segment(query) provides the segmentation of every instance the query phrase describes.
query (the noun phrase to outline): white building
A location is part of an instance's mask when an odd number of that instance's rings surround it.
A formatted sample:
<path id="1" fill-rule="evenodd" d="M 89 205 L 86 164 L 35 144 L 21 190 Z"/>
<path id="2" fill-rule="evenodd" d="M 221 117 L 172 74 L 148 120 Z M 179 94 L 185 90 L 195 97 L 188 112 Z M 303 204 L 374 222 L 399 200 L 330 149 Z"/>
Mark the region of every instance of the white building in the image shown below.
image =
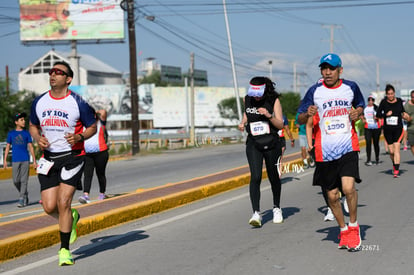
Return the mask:
<path id="1" fill-rule="evenodd" d="M 18 77 L 18 90 L 21 91 L 23 90 L 32 91 L 38 94 L 42 93 L 50 88 L 49 83 L 49 78 L 48 71 L 52 68 L 54 63 L 58 61 L 64 61 L 70 64 L 70 53 L 65 53 L 52 50 L 48 52 L 26 68 L 21 70 Z M 122 77 L 122 73 L 92 56 L 84 54 L 78 54 L 79 64 L 79 76 L 73 76 L 75 77 L 79 77 L 79 85 L 111 85 L 124 84 Z M 71 69 L 75 71 L 72 64 Z"/>

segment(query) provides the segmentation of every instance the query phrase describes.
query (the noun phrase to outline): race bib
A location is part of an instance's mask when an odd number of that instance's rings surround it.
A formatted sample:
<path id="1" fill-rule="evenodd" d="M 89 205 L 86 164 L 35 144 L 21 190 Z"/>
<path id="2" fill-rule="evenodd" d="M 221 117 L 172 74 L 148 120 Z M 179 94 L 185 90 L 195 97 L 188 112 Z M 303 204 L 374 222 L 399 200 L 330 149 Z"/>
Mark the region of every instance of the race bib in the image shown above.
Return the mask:
<path id="1" fill-rule="evenodd" d="M 389 125 L 398 125 L 398 117 L 396 116 L 389 116 L 391 117 L 387 117 L 386 120 L 386 124 Z"/>
<path id="2" fill-rule="evenodd" d="M 372 125 L 372 124 L 376 124 L 375 120 L 372 118 L 368 118 L 366 119 L 367 123 L 367 124 Z"/>
<path id="3" fill-rule="evenodd" d="M 325 118 L 325 130 L 326 134 L 330 135 L 337 134 L 342 134 L 349 133 L 351 129 L 350 126 L 349 116 L 342 116 L 340 117 L 331 117 Z"/>
<path id="4" fill-rule="evenodd" d="M 267 134 L 271 133 L 270 132 L 270 128 L 268 122 L 262 121 L 257 121 L 259 122 L 254 122 L 250 123 L 250 127 L 251 133 L 253 136 L 257 136 Z"/>
<path id="5" fill-rule="evenodd" d="M 54 162 L 49 161 L 44 158 L 40 158 L 38 162 L 37 168 L 36 170 L 38 174 L 40 174 L 47 175 L 52 167 L 53 167 L 54 163 Z"/>

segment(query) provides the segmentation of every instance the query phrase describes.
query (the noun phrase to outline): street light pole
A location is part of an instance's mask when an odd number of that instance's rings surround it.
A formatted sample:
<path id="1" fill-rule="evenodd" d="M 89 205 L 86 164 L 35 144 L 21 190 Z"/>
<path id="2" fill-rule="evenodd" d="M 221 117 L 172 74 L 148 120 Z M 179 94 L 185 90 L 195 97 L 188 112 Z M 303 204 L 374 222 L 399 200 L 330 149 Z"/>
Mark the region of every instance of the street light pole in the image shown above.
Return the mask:
<path id="1" fill-rule="evenodd" d="M 231 62 L 232 68 L 234 85 L 235 89 L 235 94 L 237 106 L 238 116 L 240 122 L 242 120 L 242 116 L 240 100 L 238 86 L 236 74 L 234 61 L 232 47 L 231 38 L 227 14 L 226 4 L 225 0 L 223 0 L 223 5 L 225 20 L 227 33 L 229 49 Z"/>
<path id="2" fill-rule="evenodd" d="M 269 67 L 269 76 L 272 81 L 273 81 L 272 78 L 272 62 L 273 64 L 272 60 L 270 60 L 268 61 Z"/>

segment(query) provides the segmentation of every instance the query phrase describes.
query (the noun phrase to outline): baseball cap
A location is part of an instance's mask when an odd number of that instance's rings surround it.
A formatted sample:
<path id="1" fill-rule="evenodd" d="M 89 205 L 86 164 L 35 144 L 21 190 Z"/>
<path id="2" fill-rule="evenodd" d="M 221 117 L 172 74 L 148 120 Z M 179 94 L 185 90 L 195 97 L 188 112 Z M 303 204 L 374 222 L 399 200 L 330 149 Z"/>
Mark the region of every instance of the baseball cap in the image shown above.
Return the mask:
<path id="1" fill-rule="evenodd" d="M 247 94 L 248 96 L 257 97 L 262 97 L 264 93 L 266 85 L 267 84 L 258 85 L 254 85 L 250 84 Z"/>
<path id="2" fill-rule="evenodd" d="M 22 112 L 23 113 L 17 113 L 14 117 L 14 121 L 16 121 L 23 117 L 24 118 L 27 116 L 26 113 Z"/>
<path id="3" fill-rule="evenodd" d="M 332 53 L 328 53 L 321 57 L 319 67 L 323 66 L 321 65 L 325 63 L 326 63 L 334 67 L 340 67 L 342 66 L 342 62 L 340 58 L 337 54 Z"/>

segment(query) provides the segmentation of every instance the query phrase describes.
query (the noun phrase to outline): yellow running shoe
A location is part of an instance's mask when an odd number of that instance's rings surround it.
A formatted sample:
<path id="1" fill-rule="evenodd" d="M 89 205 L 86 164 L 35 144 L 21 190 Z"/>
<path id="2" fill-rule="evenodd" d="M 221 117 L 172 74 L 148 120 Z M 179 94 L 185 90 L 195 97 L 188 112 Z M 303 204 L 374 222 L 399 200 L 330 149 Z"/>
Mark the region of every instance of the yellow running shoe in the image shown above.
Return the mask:
<path id="1" fill-rule="evenodd" d="M 73 222 L 72 223 L 72 229 L 70 237 L 70 239 L 69 243 L 72 244 L 77 240 L 78 231 L 77 228 L 77 224 L 80 218 L 80 216 L 77 210 L 76 209 L 72 209 Z"/>
<path id="2" fill-rule="evenodd" d="M 64 248 L 61 248 L 58 253 L 59 259 L 59 266 L 69 265 L 73 265 L 74 263 L 74 261 L 71 254 L 69 250 Z"/>

